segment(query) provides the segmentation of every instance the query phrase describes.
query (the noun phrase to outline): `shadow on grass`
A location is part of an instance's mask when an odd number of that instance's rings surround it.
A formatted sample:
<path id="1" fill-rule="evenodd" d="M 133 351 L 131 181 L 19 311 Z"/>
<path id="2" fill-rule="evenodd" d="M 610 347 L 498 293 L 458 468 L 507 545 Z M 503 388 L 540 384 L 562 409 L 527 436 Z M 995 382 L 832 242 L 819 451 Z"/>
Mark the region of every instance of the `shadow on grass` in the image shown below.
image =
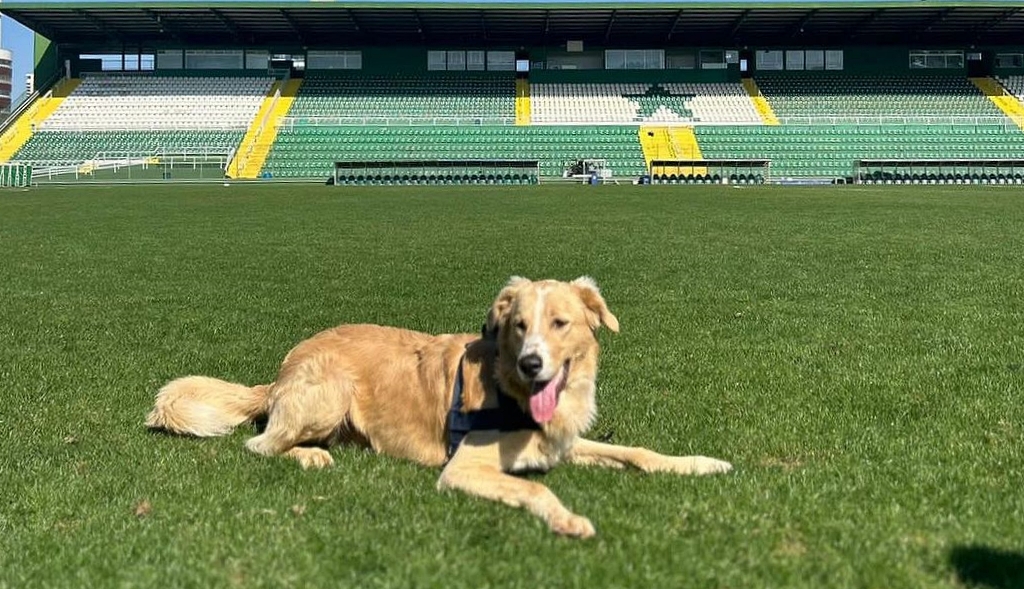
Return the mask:
<path id="1" fill-rule="evenodd" d="M 1015 589 L 1024 588 L 1024 552 L 1008 551 L 981 545 L 955 546 L 950 553 L 949 559 L 959 581 L 967 586 L 988 589 Z"/>

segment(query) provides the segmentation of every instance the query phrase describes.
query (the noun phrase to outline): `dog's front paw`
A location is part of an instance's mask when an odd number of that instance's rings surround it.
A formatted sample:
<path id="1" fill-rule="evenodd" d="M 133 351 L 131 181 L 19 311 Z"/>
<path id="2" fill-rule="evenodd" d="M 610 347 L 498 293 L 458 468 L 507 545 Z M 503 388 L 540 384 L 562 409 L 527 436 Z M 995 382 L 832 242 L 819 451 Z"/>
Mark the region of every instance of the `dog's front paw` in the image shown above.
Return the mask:
<path id="1" fill-rule="evenodd" d="M 671 457 L 668 470 L 677 474 L 692 475 L 701 475 L 726 473 L 732 470 L 732 465 L 730 463 L 712 458 L 700 456 L 688 456 L 684 457 Z"/>
<path id="2" fill-rule="evenodd" d="M 561 535 L 579 538 L 588 538 L 592 537 L 596 534 L 596 530 L 588 518 L 567 512 L 565 515 L 554 517 L 549 523 L 550 530 L 555 533 Z"/>
<path id="3" fill-rule="evenodd" d="M 334 462 L 330 453 L 325 449 L 313 447 L 294 447 L 287 453 L 299 462 L 303 469 L 320 469 L 332 466 Z"/>

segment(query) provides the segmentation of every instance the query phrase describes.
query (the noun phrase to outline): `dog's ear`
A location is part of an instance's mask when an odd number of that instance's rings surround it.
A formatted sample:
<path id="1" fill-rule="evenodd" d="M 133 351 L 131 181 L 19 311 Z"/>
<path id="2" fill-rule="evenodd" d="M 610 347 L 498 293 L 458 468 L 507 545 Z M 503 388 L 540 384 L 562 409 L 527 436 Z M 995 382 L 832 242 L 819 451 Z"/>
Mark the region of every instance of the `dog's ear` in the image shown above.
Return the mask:
<path id="1" fill-rule="evenodd" d="M 591 328 L 595 330 L 602 325 L 617 333 L 619 332 L 619 324 L 617 318 L 609 309 L 595 281 L 586 275 L 572 281 L 570 285 L 584 304 L 587 310 L 587 317 Z"/>
<path id="2" fill-rule="evenodd" d="M 512 306 L 512 303 L 519 289 L 531 282 L 529 279 L 517 276 L 512 276 L 506 285 L 500 292 L 490 308 L 485 326 L 484 337 L 494 337 L 500 325 L 504 323 Z"/>

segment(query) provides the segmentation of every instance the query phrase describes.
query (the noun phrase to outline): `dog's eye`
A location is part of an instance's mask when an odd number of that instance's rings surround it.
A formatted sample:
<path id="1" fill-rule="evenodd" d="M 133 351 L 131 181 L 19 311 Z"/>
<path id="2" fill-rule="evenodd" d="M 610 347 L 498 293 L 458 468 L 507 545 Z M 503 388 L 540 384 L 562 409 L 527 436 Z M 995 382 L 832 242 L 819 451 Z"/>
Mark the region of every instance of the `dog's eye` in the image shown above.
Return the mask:
<path id="1" fill-rule="evenodd" d="M 556 329 L 562 329 L 568 325 L 568 321 L 564 319 L 557 318 L 552 321 L 552 326 Z"/>
<path id="2" fill-rule="evenodd" d="M 515 328 L 520 331 L 526 331 L 526 326 L 527 328 L 525 321 L 521 320 L 517 320 L 515 324 Z"/>

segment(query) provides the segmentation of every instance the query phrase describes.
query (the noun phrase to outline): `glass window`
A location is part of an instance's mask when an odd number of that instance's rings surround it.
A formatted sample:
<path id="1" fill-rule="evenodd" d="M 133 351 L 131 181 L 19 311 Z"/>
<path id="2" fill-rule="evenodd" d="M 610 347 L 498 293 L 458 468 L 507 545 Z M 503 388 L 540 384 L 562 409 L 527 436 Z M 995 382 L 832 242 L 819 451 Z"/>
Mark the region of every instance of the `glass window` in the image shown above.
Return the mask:
<path id="1" fill-rule="evenodd" d="M 910 61 L 909 65 L 911 69 L 962 69 L 964 66 L 964 52 L 955 50 L 911 50 L 909 54 Z"/>
<path id="2" fill-rule="evenodd" d="M 605 53 L 605 69 L 626 69 L 626 62 L 625 51 L 621 50 L 607 50 Z"/>
<path id="3" fill-rule="evenodd" d="M 755 54 L 756 69 L 764 71 L 775 71 L 783 69 L 783 52 L 780 50 L 757 50 Z"/>
<path id="4" fill-rule="evenodd" d="M 645 53 L 643 51 L 627 50 L 625 53 L 625 69 L 629 69 L 633 70 L 640 69 L 646 69 Z"/>
<path id="5" fill-rule="evenodd" d="M 665 51 L 656 49 L 654 50 L 647 50 L 645 55 L 646 69 L 664 69 L 665 65 Z"/>
<path id="6" fill-rule="evenodd" d="M 788 50 L 786 53 L 786 70 L 805 70 L 804 56 L 805 57 L 804 51 L 800 50 Z"/>
<path id="7" fill-rule="evenodd" d="M 703 69 L 726 69 L 725 54 L 724 50 L 701 50 L 699 54 L 701 67 Z"/>
<path id="8" fill-rule="evenodd" d="M 669 69 L 683 69 L 690 70 L 696 68 L 696 54 L 692 53 L 685 53 L 681 54 L 670 54 L 666 56 L 666 67 Z"/>
<path id="9" fill-rule="evenodd" d="M 481 71 L 486 69 L 485 56 L 485 51 L 466 51 L 466 69 L 473 71 Z"/>
<path id="10" fill-rule="evenodd" d="M 450 71 L 464 71 L 466 68 L 466 51 L 447 51 L 447 69 Z"/>
<path id="11" fill-rule="evenodd" d="M 447 66 L 446 51 L 428 51 L 428 62 L 427 67 L 428 71 L 442 71 L 446 69 Z"/>
<path id="12" fill-rule="evenodd" d="M 829 50 L 825 52 L 825 70 L 844 70 L 844 52 L 841 50 Z"/>
<path id="13" fill-rule="evenodd" d="M 1010 54 L 1005 53 L 996 55 L 996 68 L 1024 68 L 1024 54 Z"/>
<path id="14" fill-rule="evenodd" d="M 813 70 L 817 71 L 825 69 L 825 62 L 824 51 L 820 50 L 809 50 L 805 52 L 805 66 L 807 70 Z"/>
<path id="15" fill-rule="evenodd" d="M 487 51 L 487 69 L 491 71 L 513 71 L 515 66 L 515 53 L 512 51 Z"/>

